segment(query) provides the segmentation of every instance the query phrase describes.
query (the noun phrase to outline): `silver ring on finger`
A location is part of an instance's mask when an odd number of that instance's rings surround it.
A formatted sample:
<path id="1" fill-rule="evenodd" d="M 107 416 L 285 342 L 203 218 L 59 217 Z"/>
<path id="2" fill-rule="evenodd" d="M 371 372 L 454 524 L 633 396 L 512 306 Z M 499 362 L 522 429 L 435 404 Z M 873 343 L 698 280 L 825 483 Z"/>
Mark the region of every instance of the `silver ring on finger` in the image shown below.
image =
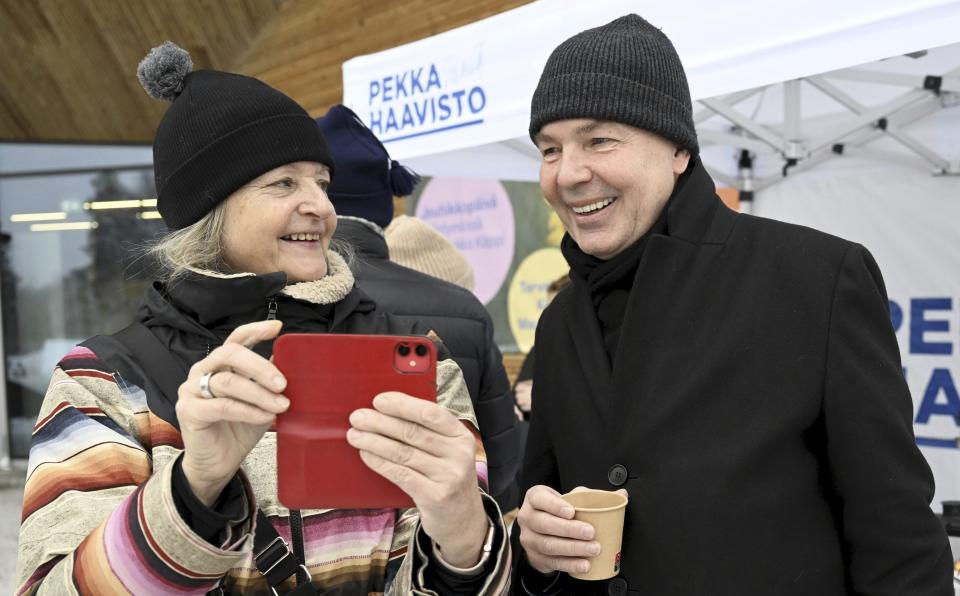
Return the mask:
<path id="1" fill-rule="evenodd" d="M 200 396 L 206 399 L 216 399 L 216 397 L 212 391 L 211 386 L 211 380 L 216 371 L 205 373 L 200 379 L 199 384 L 199 390 Z"/>

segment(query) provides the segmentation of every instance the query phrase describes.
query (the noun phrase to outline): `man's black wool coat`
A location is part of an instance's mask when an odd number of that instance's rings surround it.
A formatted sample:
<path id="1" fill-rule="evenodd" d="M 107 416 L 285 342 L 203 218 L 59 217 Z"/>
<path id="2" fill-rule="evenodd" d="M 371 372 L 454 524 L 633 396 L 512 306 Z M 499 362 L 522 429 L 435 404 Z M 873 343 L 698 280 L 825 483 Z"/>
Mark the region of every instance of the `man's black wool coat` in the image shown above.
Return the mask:
<path id="1" fill-rule="evenodd" d="M 579 281 L 560 293 L 541 318 L 536 338 L 533 411 L 522 485 L 546 484 L 564 493 L 578 486 L 629 490 L 621 576 L 610 581 L 578 584 L 563 576 L 558 583 L 567 593 L 640 594 L 647 596 L 728 596 L 952 595 L 951 555 L 944 529 L 929 507 L 934 491 L 932 475 L 913 439 L 911 399 L 904 381 L 881 273 L 864 247 L 810 229 L 732 212 L 715 195 L 713 183 L 699 164 L 675 192 L 667 214 L 667 232 L 649 237 L 629 298 L 612 372 L 587 288 Z M 529 572 L 521 558 L 518 575 Z"/>

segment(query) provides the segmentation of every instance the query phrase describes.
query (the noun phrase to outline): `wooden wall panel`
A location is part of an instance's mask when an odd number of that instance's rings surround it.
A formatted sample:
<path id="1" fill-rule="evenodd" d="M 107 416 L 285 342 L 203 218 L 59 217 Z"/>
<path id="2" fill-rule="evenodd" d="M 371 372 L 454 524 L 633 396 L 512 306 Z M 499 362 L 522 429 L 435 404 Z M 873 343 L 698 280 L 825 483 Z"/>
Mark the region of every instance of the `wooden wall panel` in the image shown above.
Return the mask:
<path id="1" fill-rule="evenodd" d="M 523 362 L 526 357 L 526 354 L 517 352 L 518 353 L 503 353 L 503 362 L 506 373 L 511 386 L 514 384 L 522 366 Z"/>
<path id="2" fill-rule="evenodd" d="M 0 0 L 0 136 L 4 140 L 69 140 L 149 142 L 166 104 L 148 97 L 138 83 L 135 74 L 137 64 L 150 48 L 169 38 L 191 52 L 196 68 L 228 68 L 281 6 L 284 0 L 175 0 L 160 2 L 151 0 Z"/>
<path id="3" fill-rule="evenodd" d="M 278 13 L 236 65 L 238 70 L 265 80 L 301 102 L 311 114 L 322 115 L 332 105 L 340 102 L 342 95 L 342 63 L 353 57 L 383 50 L 440 33 L 527 3 L 529 0 L 480 0 L 473 2 L 458 0 L 409 0 L 402 2 L 387 0 L 333 0 L 321 3 L 308 0 L 290 0 Z"/>
<path id="4" fill-rule="evenodd" d="M 149 142 L 166 105 L 146 96 L 135 77 L 136 66 L 148 49 L 168 38 L 191 52 L 196 67 L 231 70 L 259 77 L 292 96 L 314 115 L 320 115 L 342 98 L 342 62 L 352 57 L 382 50 L 433 35 L 524 4 L 529 0 L 275 0 L 0 0 L 0 140 L 56 140 Z"/>

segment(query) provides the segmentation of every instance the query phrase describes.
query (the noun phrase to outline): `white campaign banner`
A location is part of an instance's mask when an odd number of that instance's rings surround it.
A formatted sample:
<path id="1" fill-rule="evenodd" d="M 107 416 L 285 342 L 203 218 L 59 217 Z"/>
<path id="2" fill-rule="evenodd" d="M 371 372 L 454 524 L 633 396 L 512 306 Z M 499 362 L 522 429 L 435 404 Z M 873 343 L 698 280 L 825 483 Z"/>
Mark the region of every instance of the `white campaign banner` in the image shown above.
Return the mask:
<path id="1" fill-rule="evenodd" d="M 351 59 L 343 64 L 344 104 L 353 109 L 386 145 L 393 158 L 403 159 L 526 137 L 531 96 L 550 52 L 561 42 L 579 31 L 604 24 L 627 13 L 638 13 L 665 32 L 673 42 L 686 68 L 693 99 L 700 99 L 834 70 L 958 41 L 960 26 L 960 0 L 807 0 L 802 5 L 784 0 L 740 0 L 735 3 L 698 1 L 680 11 L 675 3 L 640 0 L 598 0 L 591 2 L 541 0 L 432 37 L 377 53 Z"/>
<path id="2" fill-rule="evenodd" d="M 914 401 L 914 428 L 918 443 L 935 473 L 937 487 L 933 509 L 940 511 L 940 500 L 960 500 L 960 306 L 960 177 L 934 176 L 914 166 L 843 159 L 794 176 L 758 194 L 754 214 L 802 224 L 861 243 L 873 254 L 881 269 L 887 287 L 892 321 L 898 338 L 905 376 Z M 864 412 L 870 408 L 870 403 L 863 403 Z"/>

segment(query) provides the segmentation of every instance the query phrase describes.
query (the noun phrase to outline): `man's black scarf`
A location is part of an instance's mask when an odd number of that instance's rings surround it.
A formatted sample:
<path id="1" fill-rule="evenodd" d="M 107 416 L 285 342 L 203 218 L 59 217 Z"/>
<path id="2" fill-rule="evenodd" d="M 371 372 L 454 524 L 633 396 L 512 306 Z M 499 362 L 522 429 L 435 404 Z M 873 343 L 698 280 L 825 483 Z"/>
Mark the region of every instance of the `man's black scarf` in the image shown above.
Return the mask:
<path id="1" fill-rule="evenodd" d="M 561 243 L 561 250 L 571 269 L 571 278 L 575 284 L 584 284 L 588 290 L 600 327 L 605 348 L 611 368 L 613 367 L 622 323 L 639 264 L 649 237 L 656 234 L 667 234 L 667 214 L 674 197 L 683 186 L 693 168 L 692 160 L 686 171 L 678 180 L 671 195 L 653 226 L 633 244 L 610 260 L 603 260 L 584 253 L 569 234 L 565 234 Z"/>

